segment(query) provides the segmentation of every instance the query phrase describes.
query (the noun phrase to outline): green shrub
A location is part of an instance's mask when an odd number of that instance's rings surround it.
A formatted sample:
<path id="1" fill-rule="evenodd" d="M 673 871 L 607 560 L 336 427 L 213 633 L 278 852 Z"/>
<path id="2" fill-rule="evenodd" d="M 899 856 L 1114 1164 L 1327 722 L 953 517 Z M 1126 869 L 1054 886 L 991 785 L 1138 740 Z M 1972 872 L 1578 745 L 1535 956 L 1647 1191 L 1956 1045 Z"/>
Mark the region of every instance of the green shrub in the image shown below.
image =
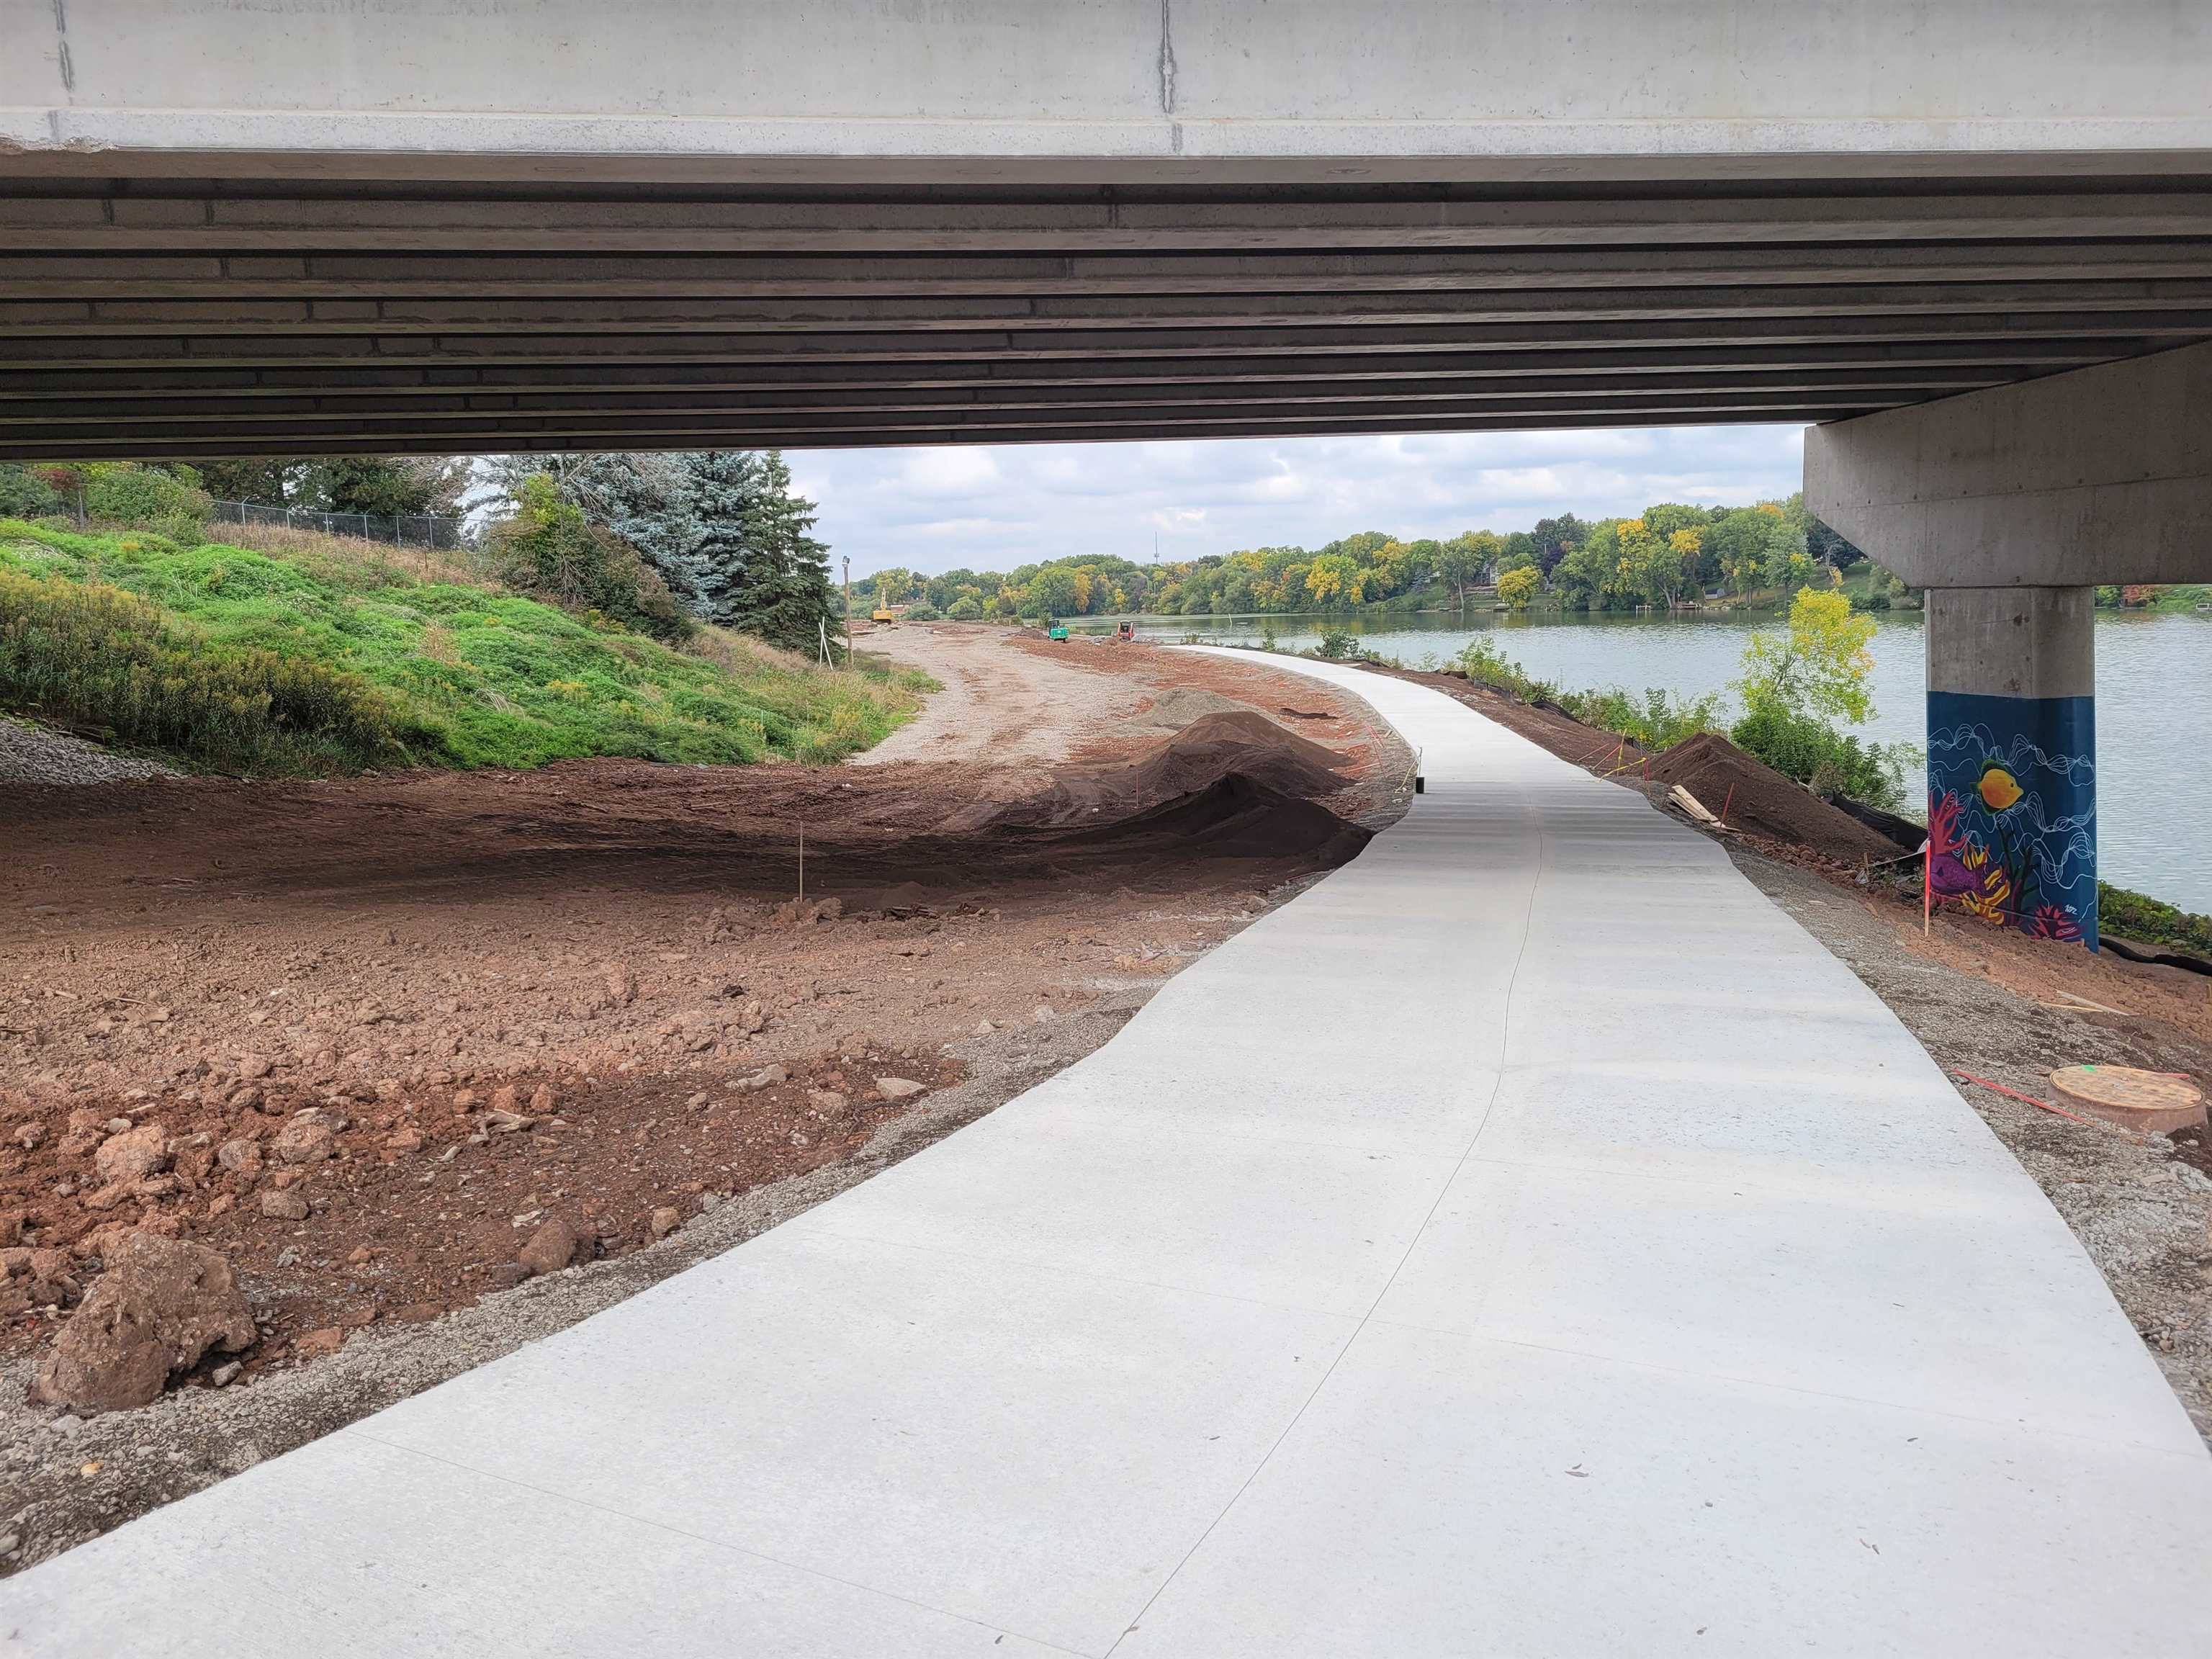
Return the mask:
<path id="1" fill-rule="evenodd" d="M 29 519 L 60 514 L 73 506 L 49 480 L 30 468 L 13 464 L 0 464 L 0 516 Z"/>
<path id="2" fill-rule="evenodd" d="M 1486 639 L 1471 641 L 1453 660 L 1452 666 L 1470 678 L 1525 702 L 1552 705 L 1576 720 L 1629 738 L 1649 749 L 1664 749 L 1704 732 L 1719 729 L 1720 705 L 1717 696 L 1680 700 L 1662 689 L 1647 689 L 1638 696 L 1617 688 L 1576 692 L 1531 677 Z"/>
<path id="3" fill-rule="evenodd" d="M 145 529 L 182 549 L 201 544 L 205 539 L 205 520 L 183 513 L 158 514 L 145 522 Z"/>
<path id="4" fill-rule="evenodd" d="M 0 569 L 0 693 L 9 703 L 108 731 L 125 742 L 162 748 L 221 766 L 246 769 L 315 769 L 330 765 L 362 766 L 404 759 L 408 742 L 422 743 L 429 734 L 398 726 L 383 699 L 361 678 L 272 652 L 211 644 L 173 630 L 158 607 L 113 586 Z"/>
<path id="5" fill-rule="evenodd" d="M 1316 653 L 1323 659 L 1336 661 L 1354 658 L 1359 654 L 1357 637 L 1348 630 L 1332 626 L 1323 629 Z"/>
<path id="6" fill-rule="evenodd" d="M 973 594 L 963 594 L 953 600 L 946 613 L 950 619 L 966 622 L 981 621 L 984 615 L 984 608 L 980 597 Z"/>
<path id="7" fill-rule="evenodd" d="M 1561 693 L 1553 699 L 1571 718 L 1630 738 L 1646 749 L 1665 749 L 1704 732 L 1719 728 L 1719 704 L 1717 696 L 1678 701 L 1663 689 L 1646 689 L 1640 699 L 1616 687 L 1599 691 Z"/>
<path id="8" fill-rule="evenodd" d="M 1555 684 L 1529 677 L 1516 661 L 1507 659 L 1490 640 L 1478 638 L 1468 642 L 1453 660 L 1453 667 L 1475 683 L 1484 684 L 1525 702 L 1557 703 L 1562 694 Z"/>
<path id="9" fill-rule="evenodd" d="M 213 505 L 207 493 L 185 478 L 132 463 L 100 463 L 82 468 L 85 508 L 90 517 L 127 526 L 150 529 L 183 545 L 192 545 L 204 538 L 204 527 Z"/>
<path id="10" fill-rule="evenodd" d="M 2212 958 L 2212 917 L 2185 912 L 2148 896 L 2100 882 L 2099 886 L 2099 919 L 2100 930 L 2142 943 L 2168 945 L 2194 954 Z"/>
<path id="11" fill-rule="evenodd" d="M 938 609 L 926 601 L 919 601 L 909 606 L 905 614 L 907 619 L 913 621 L 934 621 L 941 619 L 942 614 Z"/>
<path id="12" fill-rule="evenodd" d="M 662 580 L 626 542 L 589 522 L 582 509 L 561 499 L 553 479 L 542 473 L 524 483 L 516 514 L 492 527 L 487 538 L 494 571 L 507 587 L 547 599 L 570 610 L 672 642 L 688 639 L 695 628 Z"/>
<path id="13" fill-rule="evenodd" d="M 1816 718 L 1769 704 L 1753 710 L 1736 723 L 1729 735 L 1737 746 L 1772 769 L 1822 793 L 1838 793 L 1883 808 L 1896 809 L 1905 799 L 1905 769 L 1910 754 L 1905 745 L 1884 745 L 1844 734 Z"/>

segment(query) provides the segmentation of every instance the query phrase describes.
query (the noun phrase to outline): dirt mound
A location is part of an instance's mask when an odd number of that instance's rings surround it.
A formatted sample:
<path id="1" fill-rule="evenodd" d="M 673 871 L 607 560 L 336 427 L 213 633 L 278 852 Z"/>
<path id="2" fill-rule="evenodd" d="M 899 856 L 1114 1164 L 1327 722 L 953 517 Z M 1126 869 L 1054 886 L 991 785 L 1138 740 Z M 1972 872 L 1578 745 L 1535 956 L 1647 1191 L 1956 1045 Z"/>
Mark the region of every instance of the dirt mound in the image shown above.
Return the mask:
<path id="1" fill-rule="evenodd" d="M 1242 777 L 1284 799 L 1311 801 L 1337 793 L 1351 785 L 1336 752 L 1288 730 L 1254 710 L 1210 713 L 1125 761 L 1103 765 L 1064 768 L 1054 774 L 1048 787 L 1036 795 L 980 814 L 976 826 L 1077 827 L 1101 819 L 1122 820 L 1185 796 L 1200 793 L 1231 777 Z"/>
<path id="2" fill-rule="evenodd" d="M 1729 826 L 1811 848 L 1844 861 L 1881 861 L 1898 857 L 1899 848 L 1887 837 L 1834 807 L 1717 735 L 1705 732 L 1668 750 L 1651 759 L 1650 778 L 1656 785 L 1685 787 L 1713 813 L 1724 814 Z"/>
<path id="3" fill-rule="evenodd" d="M 1060 769 L 1043 791 L 1009 803 L 976 801 L 941 828 L 1002 845 L 1015 855 L 1135 858 L 1205 856 L 1334 862 L 1353 855 L 1370 836 L 1321 803 L 1353 786 L 1337 752 L 1291 732 L 1255 710 L 1237 709 L 1211 713 L 1124 761 Z"/>
<path id="4" fill-rule="evenodd" d="M 1216 714 L 1239 711 L 1242 706 L 1218 693 L 1196 687 L 1178 687 L 1162 692 L 1132 719 L 1133 724 L 1146 731 L 1179 732 L 1194 723 Z"/>
<path id="5" fill-rule="evenodd" d="M 1295 798 L 1239 772 L 1231 772 L 1200 789 L 1093 829 L 1061 832 L 1071 843 L 1129 850 L 1154 845 L 1210 857 L 1298 860 L 1334 865 L 1356 854 L 1371 838 L 1371 832 L 1346 820 L 1315 801 Z"/>

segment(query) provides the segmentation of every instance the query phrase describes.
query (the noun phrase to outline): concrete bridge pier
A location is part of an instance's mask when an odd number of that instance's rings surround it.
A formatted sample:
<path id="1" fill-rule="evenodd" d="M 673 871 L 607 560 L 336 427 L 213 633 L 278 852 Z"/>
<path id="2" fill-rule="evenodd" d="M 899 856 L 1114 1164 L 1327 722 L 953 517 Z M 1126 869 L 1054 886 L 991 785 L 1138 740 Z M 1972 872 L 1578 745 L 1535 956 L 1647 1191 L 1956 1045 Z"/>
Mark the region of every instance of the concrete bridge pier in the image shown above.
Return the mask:
<path id="1" fill-rule="evenodd" d="M 1933 882 L 1938 891 L 1998 921 L 2041 936 L 2098 944 L 2093 583 L 2179 583 L 2212 580 L 2212 545 L 2200 533 L 2212 510 L 2212 345 L 2197 344 L 1814 428 L 1806 435 L 1807 507 L 1909 583 L 1927 589 L 1928 764 Z"/>
<path id="2" fill-rule="evenodd" d="M 1932 588 L 1926 598 L 1928 809 L 1932 843 L 1930 879 L 1938 896 L 1961 903 L 1989 921 L 2044 938 L 2098 943 L 2093 586 Z"/>

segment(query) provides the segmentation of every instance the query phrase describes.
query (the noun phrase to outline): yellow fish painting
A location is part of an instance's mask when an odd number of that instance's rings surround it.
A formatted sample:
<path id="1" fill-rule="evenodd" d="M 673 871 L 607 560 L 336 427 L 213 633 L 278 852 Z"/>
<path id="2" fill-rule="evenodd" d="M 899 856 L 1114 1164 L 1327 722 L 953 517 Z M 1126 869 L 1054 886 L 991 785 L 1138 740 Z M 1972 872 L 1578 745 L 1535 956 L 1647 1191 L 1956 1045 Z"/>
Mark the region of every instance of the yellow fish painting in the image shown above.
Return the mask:
<path id="1" fill-rule="evenodd" d="M 1985 805 L 1993 811 L 2002 812 L 2021 800 L 2023 793 L 2017 781 L 2007 769 L 1992 760 L 1986 766 L 1978 785 L 1978 790 Z"/>

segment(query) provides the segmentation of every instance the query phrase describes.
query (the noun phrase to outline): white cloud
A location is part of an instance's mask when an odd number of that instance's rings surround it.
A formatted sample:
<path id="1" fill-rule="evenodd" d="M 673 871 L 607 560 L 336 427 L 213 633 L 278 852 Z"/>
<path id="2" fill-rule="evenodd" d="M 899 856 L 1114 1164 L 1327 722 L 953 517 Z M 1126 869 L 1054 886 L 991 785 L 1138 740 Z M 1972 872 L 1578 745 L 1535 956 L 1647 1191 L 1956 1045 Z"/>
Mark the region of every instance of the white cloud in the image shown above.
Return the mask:
<path id="1" fill-rule="evenodd" d="M 907 495 L 934 499 L 962 499 L 984 493 L 997 485 L 1001 478 L 995 450 L 988 447 L 947 447 L 902 451 L 896 474 L 899 489 Z"/>
<path id="2" fill-rule="evenodd" d="M 1156 537 L 1161 556 L 1176 560 L 1272 544 L 1315 546 L 1360 530 L 1380 529 L 1409 538 L 1482 527 L 1507 532 L 1569 509 L 1586 518 L 1628 514 L 1662 500 L 1728 505 L 1789 494 L 1802 482 L 1802 428 L 1766 426 L 807 452 L 789 456 L 799 487 L 821 504 L 817 533 L 861 574 L 894 563 L 933 572 L 959 567 L 1000 569 L 1044 558 L 1097 553 L 1149 561 Z"/>

